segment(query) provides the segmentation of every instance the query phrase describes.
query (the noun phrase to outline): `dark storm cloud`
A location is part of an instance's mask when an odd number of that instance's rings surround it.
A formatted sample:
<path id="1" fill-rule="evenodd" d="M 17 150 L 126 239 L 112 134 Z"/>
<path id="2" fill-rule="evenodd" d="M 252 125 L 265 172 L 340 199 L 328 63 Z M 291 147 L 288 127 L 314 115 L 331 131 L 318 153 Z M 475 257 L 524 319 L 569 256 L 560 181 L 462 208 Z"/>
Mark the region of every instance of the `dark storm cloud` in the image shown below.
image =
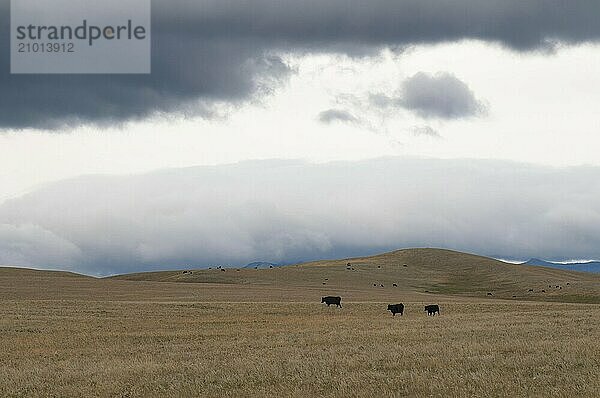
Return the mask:
<path id="1" fill-rule="evenodd" d="M 318 120 L 323 123 L 329 124 L 335 122 L 347 122 L 354 123 L 358 122 L 358 119 L 350 113 L 348 111 L 336 109 L 330 109 L 322 112 L 318 115 Z"/>
<path id="2" fill-rule="evenodd" d="M 153 51 L 151 76 L 10 76 L 8 53 L 9 23 L 8 0 L 0 0 L 0 110 L 0 128 L 49 127 L 86 122 L 108 123 L 135 118 L 142 118 L 154 112 L 184 112 L 195 109 L 195 103 L 219 101 L 239 102 L 261 93 L 264 79 L 275 84 L 291 71 L 276 54 L 289 51 L 315 51 L 362 52 L 384 47 L 453 41 L 467 38 L 498 42 L 520 51 L 546 47 L 555 40 L 570 43 L 596 41 L 600 36 L 600 24 L 596 21 L 600 11 L 600 3 L 595 0 L 369 0 L 287 0 L 168 0 L 153 2 Z"/>
<path id="3" fill-rule="evenodd" d="M 101 274 L 222 264 L 241 265 L 257 260 L 288 263 L 297 261 L 362 255 L 405 247 L 425 246 L 445 247 L 502 258 L 524 259 L 534 257 L 562 260 L 574 258 L 600 258 L 600 184 L 600 167 L 553 168 L 499 161 L 390 159 L 316 164 L 288 161 L 245 162 L 233 165 L 176 169 L 135 176 L 89 176 L 55 183 L 0 205 L 0 264 L 70 269 L 93 274 Z"/>

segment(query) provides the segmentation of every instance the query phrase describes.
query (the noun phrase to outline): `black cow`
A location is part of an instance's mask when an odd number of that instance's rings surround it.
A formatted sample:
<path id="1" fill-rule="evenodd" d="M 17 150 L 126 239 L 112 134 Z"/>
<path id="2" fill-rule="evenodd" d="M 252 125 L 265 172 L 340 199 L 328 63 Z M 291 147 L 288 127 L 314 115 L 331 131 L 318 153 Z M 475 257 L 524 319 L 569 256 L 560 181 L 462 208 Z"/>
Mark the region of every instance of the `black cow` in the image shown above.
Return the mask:
<path id="1" fill-rule="evenodd" d="M 402 303 L 398 304 L 392 304 L 388 305 L 387 310 L 391 311 L 391 312 L 394 317 L 396 313 L 399 313 L 402 317 L 404 309 L 404 304 Z"/>
<path id="2" fill-rule="evenodd" d="M 395 283 L 393 283 L 393 287 L 397 287 L 399 286 Z"/>
<path id="3" fill-rule="evenodd" d="M 321 303 L 323 303 L 327 304 L 328 307 L 333 304 L 340 308 L 342 308 L 341 303 L 341 297 L 327 296 L 326 297 L 322 297 L 322 299 Z"/>
<path id="4" fill-rule="evenodd" d="M 436 312 L 437 312 L 438 316 L 440 314 L 440 310 L 438 305 L 427 305 L 426 307 L 425 305 L 425 310 L 428 314 L 428 316 L 431 315 L 435 316 Z"/>

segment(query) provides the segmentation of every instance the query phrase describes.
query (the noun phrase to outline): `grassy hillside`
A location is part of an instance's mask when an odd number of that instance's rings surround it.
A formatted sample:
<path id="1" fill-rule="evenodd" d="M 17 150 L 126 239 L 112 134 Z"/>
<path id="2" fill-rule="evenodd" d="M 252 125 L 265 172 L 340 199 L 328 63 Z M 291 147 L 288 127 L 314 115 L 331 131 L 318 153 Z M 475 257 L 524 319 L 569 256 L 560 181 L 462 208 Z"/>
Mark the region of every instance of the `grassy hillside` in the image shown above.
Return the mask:
<path id="1" fill-rule="evenodd" d="M 0 266 L 0 278 L 12 278 L 16 277 L 27 278 L 63 278 L 67 277 L 80 278 L 91 278 L 84 275 L 65 271 L 39 270 L 27 268 L 23 268 Z"/>
<path id="2" fill-rule="evenodd" d="M 378 296 L 380 291 L 423 293 L 506 299 L 600 303 L 600 275 L 572 272 L 542 267 L 510 264 L 480 256 L 439 249 L 406 249 L 369 257 L 328 261 L 321 261 L 264 270 L 245 269 L 207 270 L 186 270 L 131 274 L 112 277 L 117 280 L 189 283 L 208 283 L 320 289 L 324 292 L 342 293 L 358 290 Z"/>

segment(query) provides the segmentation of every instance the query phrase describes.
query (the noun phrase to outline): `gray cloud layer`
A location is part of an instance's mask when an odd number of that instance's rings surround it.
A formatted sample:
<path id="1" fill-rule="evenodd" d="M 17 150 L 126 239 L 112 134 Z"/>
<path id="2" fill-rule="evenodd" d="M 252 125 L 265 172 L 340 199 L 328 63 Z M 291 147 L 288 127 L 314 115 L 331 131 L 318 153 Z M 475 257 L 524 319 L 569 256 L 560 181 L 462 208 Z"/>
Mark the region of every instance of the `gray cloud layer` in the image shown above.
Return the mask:
<path id="1" fill-rule="evenodd" d="M 600 24 L 596 21 L 600 11 L 600 3 L 595 0 L 399 0 L 373 0 L 368 2 L 353 0 L 311 0 L 291 1 L 269 0 L 173 0 L 153 2 L 153 75 L 146 76 L 9 76 L 9 59 L 4 55 L 0 59 L 0 127 L 57 127 L 65 123 L 93 122 L 107 123 L 134 118 L 142 118 L 154 112 L 174 112 L 199 111 L 194 105 L 196 101 L 243 101 L 260 92 L 262 78 L 279 79 L 291 72 L 276 54 L 282 51 L 339 51 L 352 53 L 374 50 L 381 47 L 452 41 L 467 38 L 498 42 L 518 50 L 528 50 L 548 46 L 554 39 L 572 44 L 600 39 Z M 0 53 L 8 54 L 9 21 L 8 0 L 0 0 Z"/>
<path id="2" fill-rule="evenodd" d="M 220 264 L 240 265 L 256 260 L 285 262 L 366 254 L 403 247 L 426 246 L 446 247 L 506 258 L 540 257 L 559 260 L 574 258 L 600 258 L 600 185 L 600 168 L 584 167 L 558 169 L 497 161 L 441 160 L 411 160 L 391 158 L 358 162 L 337 162 L 317 165 L 288 161 L 245 162 L 237 165 L 167 170 L 144 175 L 119 177 L 91 176 L 55 183 L 30 194 L 0 205 L 0 264 L 65 268 L 96 274 Z"/>

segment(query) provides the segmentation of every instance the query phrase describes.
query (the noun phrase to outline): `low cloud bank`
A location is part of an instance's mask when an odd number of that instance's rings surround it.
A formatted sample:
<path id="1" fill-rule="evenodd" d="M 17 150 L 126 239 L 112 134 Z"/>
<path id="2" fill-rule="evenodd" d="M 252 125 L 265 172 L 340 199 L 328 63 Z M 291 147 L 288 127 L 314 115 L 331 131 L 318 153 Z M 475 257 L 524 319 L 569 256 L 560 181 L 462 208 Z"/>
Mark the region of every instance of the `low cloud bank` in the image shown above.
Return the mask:
<path id="1" fill-rule="evenodd" d="M 241 265 L 257 260 L 285 263 L 314 259 L 353 256 L 406 247 L 445 247 L 503 258 L 542 257 L 557 260 L 573 258 L 600 258 L 600 185 L 593 183 L 600 178 L 600 168 L 584 167 L 558 169 L 499 161 L 459 160 L 430 160 L 388 158 L 368 161 L 313 164 L 296 161 L 261 161 L 222 166 L 175 169 L 134 176 L 87 176 L 51 184 L 39 190 L 0 205 L 0 264 L 66 269 L 100 275 L 146 270 L 206 266 L 214 264 Z"/>

